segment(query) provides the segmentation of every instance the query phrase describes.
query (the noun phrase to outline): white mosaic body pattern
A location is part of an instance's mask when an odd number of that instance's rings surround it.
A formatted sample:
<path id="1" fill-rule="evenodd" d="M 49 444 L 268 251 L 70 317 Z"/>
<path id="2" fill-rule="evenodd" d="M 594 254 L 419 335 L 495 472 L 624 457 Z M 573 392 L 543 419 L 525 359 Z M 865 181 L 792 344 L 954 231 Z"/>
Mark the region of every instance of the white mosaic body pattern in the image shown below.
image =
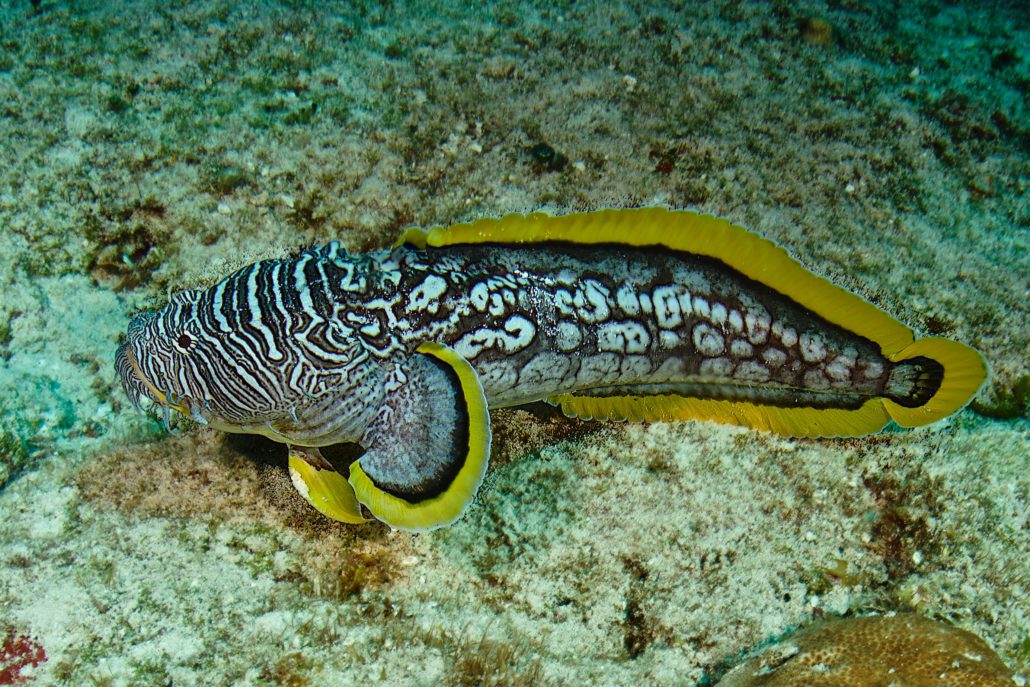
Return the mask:
<path id="1" fill-rule="evenodd" d="M 370 297 L 350 300 L 337 315 L 355 324 L 355 338 L 376 356 L 404 355 L 424 340 L 445 342 L 475 365 L 491 406 L 515 405 L 568 391 L 604 395 L 673 391 L 699 397 L 780 399 L 787 404 L 806 399 L 847 406 L 883 392 L 890 366 L 874 343 L 832 325 L 716 261 L 682 253 L 615 246 L 556 245 L 528 246 L 463 245 L 424 251 L 406 247 L 370 256 L 379 270 L 379 285 L 368 288 Z"/>

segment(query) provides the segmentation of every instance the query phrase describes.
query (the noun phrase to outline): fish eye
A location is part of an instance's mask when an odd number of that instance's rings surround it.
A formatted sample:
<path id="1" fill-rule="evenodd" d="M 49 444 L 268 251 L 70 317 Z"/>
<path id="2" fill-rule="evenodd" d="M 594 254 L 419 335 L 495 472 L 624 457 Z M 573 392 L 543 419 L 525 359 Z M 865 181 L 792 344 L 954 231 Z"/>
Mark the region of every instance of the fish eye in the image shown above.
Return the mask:
<path id="1" fill-rule="evenodd" d="M 184 333 L 179 335 L 176 341 L 180 349 L 186 350 L 193 344 L 193 340 L 188 334 Z"/>

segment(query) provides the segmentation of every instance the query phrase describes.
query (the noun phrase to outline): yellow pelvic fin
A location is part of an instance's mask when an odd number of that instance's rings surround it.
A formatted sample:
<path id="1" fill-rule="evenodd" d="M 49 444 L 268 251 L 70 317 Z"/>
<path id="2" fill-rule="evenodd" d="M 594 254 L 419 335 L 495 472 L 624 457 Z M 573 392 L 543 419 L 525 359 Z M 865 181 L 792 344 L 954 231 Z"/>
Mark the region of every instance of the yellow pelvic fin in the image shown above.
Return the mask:
<path id="1" fill-rule="evenodd" d="M 602 420 L 657 421 L 707 420 L 757 429 L 795 437 L 849 437 L 866 435 L 880 430 L 890 419 L 881 399 L 870 399 L 857 409 L 790 407 L 754 404 L 750 402 L 692 398 L 674 395 L 599 397 L 581 395 L 561 394 L 547 400 L 558 405 L 568 417 Z"/>
<path id="2" fill-rule="evenodd" d="M 448 393 L 416 400 L 430 415 L 428 422 L 464 422 L 457 435 L 468 438 L 462 446 L 449 447 L 461 455 L 451 455 L 447 459 L 460 462 L 460 467 L 447 484 L 437 486 L 438 491 L 418 500 L 412 500 L 381 489 L 374 480 L 378 463 L 392 458 L 391 453 L 419 452 L 441 450 L 440 445 L 398 445 L 396 432 L 404 427 L 392 426 L 378 429 L 387 433 L 381 442 L 351 466 L 349 481 L 359 501 L 377 518 L 394 528 L 409 531 L 425 531 L 446 525 L 459 518 L 473 498 L 484 477 L 489 458 L 491 436 L 487 401 L 477 374 L 469 362 L 449 347 L 437 343 L 427 342 L 418 347 L 417 353 L 437 360 L 451 371 Z M 444 411 L 453 412 L 456 405 L 460 407 L 459 417 L 448 420 Z M 398 424 L 407 421 L 421 422 L 423 418 L 401 415 Z"/>
<path id="3" fill-rule="evenodd" d="M 611 209 L 556 217 L 541 213 L 482 219 L 448 227 L 435 227 L 428 232 L 424 245 L 431 247 L 478 243 L 507 243 L 520 244 L 559 241 L 583 244 L 614 243 L 636 246 L 658 246 L 715 258 L 748 277 L 772 288 L 831 322 L 878 343 L 883 353 L 889 356 L 909 345 L 914 338 L 911 330 L 872 304 L 806 269 L 777 244 L 725 219 L 690 211 L 659 208 Z"/>
<path id="4" fill-rule="evenodd" d="M 892 419 L 903 427 L 915 427 L 931 423 L 946 417 L 965 406 L 981 387 L 988 377 L 988 367 L 984 358 L 975 350 L 961 343 L 937 337 L 927 337 L 918 340 L 889 358 L 895 363 L 922 356 L 935 361 L 943 367 L 943 378 L 937 391 L 924 403 L 916 407 L 905 407 L 889 399 L 884 399 L 884 404 Z"/>
<path id="5" fill-rule="evenodd" d="M 350 524 L 358 524 L 368 521 L 361 514 L 360 508 L 353 489 L 344 476 L 330 467 L 315 467 L 309 460 L 325 462 L 316 449 L 308 448 L 300 449 L 291 445 L 289 459 L 289 472 L 294 486 L 309 503 L 320 512 L 330 518 Z M 304 456 L 311 452 L 316 452 L 316 456 Z"/>

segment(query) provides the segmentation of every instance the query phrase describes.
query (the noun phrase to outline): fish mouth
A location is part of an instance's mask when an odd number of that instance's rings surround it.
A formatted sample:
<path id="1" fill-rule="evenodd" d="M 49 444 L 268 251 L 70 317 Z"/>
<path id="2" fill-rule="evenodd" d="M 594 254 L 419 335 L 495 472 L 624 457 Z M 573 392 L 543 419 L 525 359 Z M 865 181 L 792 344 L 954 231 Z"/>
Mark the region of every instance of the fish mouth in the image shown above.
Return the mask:
<path id="1" fill-rule="evenodd" d="M 184 415 L 191 417 L 200 424 L 208 424 L 209 409 L 187 397 L 171 392 L 164 392 L 151 382 L 142 371 L 130 344 L 123 344 L 116 350 L 115 367 L 124 391 L 136 409 L 140 410 L 144 399 L 150 400 L 162 407 L 164 413 L 163 422 L 168 426 L 168 409 L 175 410 Z"/>

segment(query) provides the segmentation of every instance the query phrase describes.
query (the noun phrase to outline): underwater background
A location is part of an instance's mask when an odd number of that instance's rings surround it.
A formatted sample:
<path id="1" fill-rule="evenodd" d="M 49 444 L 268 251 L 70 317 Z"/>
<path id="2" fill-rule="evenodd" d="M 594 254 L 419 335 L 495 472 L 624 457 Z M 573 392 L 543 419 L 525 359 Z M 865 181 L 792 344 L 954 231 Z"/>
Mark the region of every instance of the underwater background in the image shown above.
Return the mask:
<path id="1" fill-rule="evenodd" d="M 1030 369 L 1030 204 L 1030 10 L 1021 2 L 518 3 L 64 2 L 8 0 L 0 15 L 0 685 L 690 685 L 715 682 L 742 654 L 821 618 L 898 611 L 946 620 L 983 638 L 1017 676 L 1030 673 Z M 644 205 L 688 207 L 725 216 L 779 242 L 807 266 L 868 298 L 918 330 L 967 342 L 988 358 L 993 376 L 971 407 L 932 427 L 853 440 L 794 440 L 708 423 L 609 425 L 569 421 L 533 408 L 495 411 L 492 467 L 469 513 L 451 527 L 414 537 L 380 525 L 346 526 L 319 517 L 294 491 L 285 470 L 285 446 L 184 425 L 168 433 L 157 417 L 134 411 L 116 381 L 111 361 L 131 315 L 181 288 L 209 284 L 247 262 L 338 238 L 351 252 L 389 245 L 403 229 L 541 209 L 553 212 Z"/>

